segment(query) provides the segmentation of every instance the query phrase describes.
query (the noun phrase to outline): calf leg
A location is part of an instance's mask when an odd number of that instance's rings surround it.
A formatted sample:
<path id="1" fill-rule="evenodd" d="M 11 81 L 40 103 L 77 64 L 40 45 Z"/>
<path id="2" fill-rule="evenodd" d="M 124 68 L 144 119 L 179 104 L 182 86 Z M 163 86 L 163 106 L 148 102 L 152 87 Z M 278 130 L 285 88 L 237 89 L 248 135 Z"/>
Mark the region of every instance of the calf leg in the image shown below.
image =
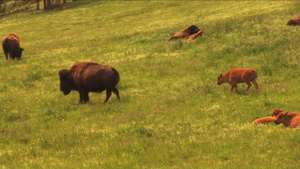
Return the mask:
<path id="1" fill-rule="evenodd" d="M 245 93 L 247 93 L 249 89 L 252 85 L 249 80 L 248 82 L 247 80 L 246 85 L 247 83 L 247 89 L 246 87 Z"/>
<path id="2" fill-rule="evenodd" d="M 258 86 L 258 84 L 255 79 L 251 81 L 255 86 L 257 90 L 258 91 L 259 91 Z"/>

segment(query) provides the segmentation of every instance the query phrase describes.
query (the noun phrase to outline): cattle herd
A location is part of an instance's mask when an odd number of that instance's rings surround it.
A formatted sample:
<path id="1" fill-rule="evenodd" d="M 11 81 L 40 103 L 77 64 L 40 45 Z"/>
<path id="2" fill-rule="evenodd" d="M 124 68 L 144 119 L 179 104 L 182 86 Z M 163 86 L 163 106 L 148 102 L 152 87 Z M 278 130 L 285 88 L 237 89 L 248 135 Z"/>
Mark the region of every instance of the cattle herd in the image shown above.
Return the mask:
<path id="1" fill-rule="evenodd" d="M 103 65 L 92 62 L 81 62 L 75 64 L 69 69 L 63 69 L 59 71 L 60 85 L 60 89 L 64 95 L 68 95 L 73 90 L 78 91 L 80 98 L 79 103 L 83 104 L 89 101 L 89 92 L 101 92 L 106 90 L 106 98 L 103 103 L 107 102 L 110 97 L 112 92 L 117 96 L 118 100 L 120 100 L 119 92 L 116 86 L 120 79 L 119 74 L 116 69 L 108 65 Z M 228 71 L 228 72 L 219 75 L 217 84 L 228 83 L 231 85 L 231 92 L 234 88 L 238 94 L 237 83 L 247 83 L 246 93 L 252 85 L 253 83 L 258 93 L 258 85 L 256 81 L 257 77 L 257 73 L 255 69 L 236 68 Z M 297 127 L 300 123 L 300 114 L 294 113 L 289 113 L 279 109 L 275 109 L 270 117 L 265 117 L 254 120 L 252 124 L 257 125 L 261 123 L 268 123 L 273 122 L 277 124 L 283 123 L 286 127 Z M 2 43 L 2 47 L 7 61 L 9 54 L 10 59 L 21 59 L 22 53 L 24 49 L 20 47 L 20 41 L 18 35 L 13 33 L 3 38 Z M 193 24 L 177 33 L 169 39 L 169 41 L 181 38 L 184 38 L 188 40 L 193 40 L 200 36 L 205 32 Z M 300 17 L 292 19 L 287 22 L 287 25 L 300 25 Z"/>

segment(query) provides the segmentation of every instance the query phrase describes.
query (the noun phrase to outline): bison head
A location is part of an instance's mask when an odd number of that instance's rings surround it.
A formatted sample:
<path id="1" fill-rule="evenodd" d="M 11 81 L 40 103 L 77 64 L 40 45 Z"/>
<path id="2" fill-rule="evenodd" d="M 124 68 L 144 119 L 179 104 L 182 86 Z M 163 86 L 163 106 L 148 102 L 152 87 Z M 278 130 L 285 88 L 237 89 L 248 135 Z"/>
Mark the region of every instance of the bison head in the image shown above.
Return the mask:
<path id="1" fill-rule="evenodd" d="M 63 95 L 67 95 L 71 92 L 72 88 L 72 82 L 70 78 L 69 80 L 69 71 L 65 69 L 64 69 L 60 71 L 59 70 L 60 84 L 60 90 L 65 94 Z"/>
<path id="2" fill-rule="evenodd" d="M 19 59 L 21 59 L 22 53 L 24 49 L 25 48 L 20 48 L 18 49 L 20 50 L 16 51 L 15 55 L 16 54 L 15 56 Z"/>
<path id="3" fill-rule="evenodd" d="M 277 116 L 277 117 L 275 121 L 276 124 L 284 123 L 285 117 L 288 113 L 289 112 L 284 113 L 286 112 L 280 112 Z"/>
<path id="4" fill-rule="evenodd" d="M 287 23 L 287 25 L 296 25 L 296 21 L 293 20 L 289 20 Z"/>
<path id="5" fill-rule="evenodd" d="M 224 81 L 221 73 L 218 77 L 218 81 L 217 84 L 220 85 L 223 83 L 224 83 Z"/>

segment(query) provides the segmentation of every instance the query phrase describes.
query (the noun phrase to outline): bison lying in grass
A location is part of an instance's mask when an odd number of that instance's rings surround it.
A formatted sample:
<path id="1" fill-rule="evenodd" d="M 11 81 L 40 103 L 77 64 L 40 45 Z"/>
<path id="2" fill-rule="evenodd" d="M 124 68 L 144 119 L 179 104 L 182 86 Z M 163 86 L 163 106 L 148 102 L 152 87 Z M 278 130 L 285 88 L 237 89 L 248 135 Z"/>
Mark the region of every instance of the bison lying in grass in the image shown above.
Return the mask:
<path id="1" fill-rule="evenodd" d="M 202 30 L 198 31 L 198 32 L 187 37 L 185 38 L 188 40 L 193 40 L 197 38 L 199 36 L 203 36 L 201 35 L 205 32 Z"/>
<path id="2" fill-rule="evenodd" d="M 266 123 L 275 122 L 276 118 L 277 117 L 265 117 L 261 118 L 254 120 L 252 124 L 257 125 L 261 123 Z"/>
<path id="3" fill-rule="evenodd" d="M 300 124 L 300 114 L 294 113 L 287 114 L 289 113 L 287 112 L 280 112 L 277 116 L 275 122 L 276 124 L 280 124 L 282 123 L 287 127 L 298 127 Z"/>
<path id="4" fill-rule="evenodd" d="M 232 92 L 235 87 L 236 92 L 239 93 L 237 87 L 237 83 L 245 83 L 248 85 L 245 91 L 246 93 L 251 86 L 251 82 L 254 84 L 258 92 L 258 85 L 256 81 L 257 77 L 257 73 L 256 70 L 252 69 L 240 68 L 235 68 L 237 69 L 232 69 L 225 73 L 226 74 L 221 74 L 218 76 L 218 80 L 217 84 L 220 85 L 223 83 L 229 83 L 231 86 L 231 90 Z"/>
<path id="5" fill-rule="evenodd" d="M 292 25 L 297 26 L 295 25 L 300 25 L 300 17 L 297 18 L 293 19 L 292 19 L 288 21 L 286 25 Z"/>
<path id="6" fill-rule="evenodd" d="M 66 96 L 73 90 L 79 91 L 80 99 L 79 103 L 85 103 L 89 101 L 89 92 L 101 92 L 106 90 L 106 98 L 104 102 L 107 102 L 111 95 L 111 92 L 114 92 L 119 100 L 120 100 L 119 92 L 116 86 L 118 83 L 120 78 L 118 72 L 113 67 L 106 65 L 101 65 L 96 63 L 90 62 L 81 62 L 73 65 L 69 70 L 65 69 L 59 71 L 60 83 L 60 89 Z"/>
<path id="7" fill-rule="evenodd" d="M 190 36 L 191 35 L 195 34 L 201 30 L 197 27 L 198 26 L 192 25 L 182 30 L 170 38 L 169 41 L 175 39 L 182 38 L 186 38 Z"/>
<path id="8" fill-rule="evenodd" d="M 8 59 L 8 53 L 11 60 L 12 59 L 16 59 L 14 58 L 21 59 L 22 53 L 22 52 L 24 49 L 20 47 L 20 43 L 18 35 L 14 33 L 13 33 L 3 38 L 2 43 L 2 47 L 7 61 Z"/>

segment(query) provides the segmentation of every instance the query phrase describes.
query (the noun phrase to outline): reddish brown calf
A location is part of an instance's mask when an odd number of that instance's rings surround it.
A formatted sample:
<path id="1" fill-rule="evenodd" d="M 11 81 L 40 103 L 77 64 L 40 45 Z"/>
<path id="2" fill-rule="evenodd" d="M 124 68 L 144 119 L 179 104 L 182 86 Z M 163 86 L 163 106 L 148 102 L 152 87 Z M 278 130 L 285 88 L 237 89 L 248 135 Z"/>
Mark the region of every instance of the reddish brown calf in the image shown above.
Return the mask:
<path id="1" fill-rule="evenodd" d="M 236 92 L 238 93 L 237 83 L 245 83 L 248 85 L 245 91 L 246 92 L 248 91 L 251 86 L 251 82 L 254 84 L 258 92 L 258 85 L 256 81 L 257 77 L 257 73 L 255 69 L 240 68 L 236 68 L 230 70 L 224 74 L 220 74 L 218 77 L 218 81 L 217 84 L 220 85 L 223 83 L 229 83 L 231 86 L 231 93 L 235 87 Z"/>
<path id="2" fill-rule="evenodd" d="M 288 21 L 286 25 L 292 25 L 297 26 L 295 25 L 300 25 L 300 17 L 297 18 L 293 19 L 292 19 Z"/>
<path id="3" fill-rule="evenodd" d="M 275 122 L 276 124 L 280 124 L 282 123 L 287 127 L 298 127 L 300 124 L 300 114 L 294 113 L 288 114 L 288 112 L 280 112 L 277 116 Z"/>
<path id="4" fill-rule="evenodd" d="M 261 118 L 254 120 L 252 124 L 257 125 L 261 123 L 266 123 L 275 122 L 276 118 L 277 117 L 265 117 Z"/>
<path id="5" fill-rule="evenodd" d="M 205 32 L 202 30 L 198 31 L 198 32 L 187 37 L 185 38 L 188 40 L 193 40 L 197 38 L 199 36 L 203 36 L 201 35 Z"/>
<path id="6" fill-rule="evenodd" d="M 200 30 L 197 26 L 193 25 L 190 26 L 182 30 L 170 38 L 169 41 L 175 39 L 181 38 L 185 38 L 200 31 Z"/>

